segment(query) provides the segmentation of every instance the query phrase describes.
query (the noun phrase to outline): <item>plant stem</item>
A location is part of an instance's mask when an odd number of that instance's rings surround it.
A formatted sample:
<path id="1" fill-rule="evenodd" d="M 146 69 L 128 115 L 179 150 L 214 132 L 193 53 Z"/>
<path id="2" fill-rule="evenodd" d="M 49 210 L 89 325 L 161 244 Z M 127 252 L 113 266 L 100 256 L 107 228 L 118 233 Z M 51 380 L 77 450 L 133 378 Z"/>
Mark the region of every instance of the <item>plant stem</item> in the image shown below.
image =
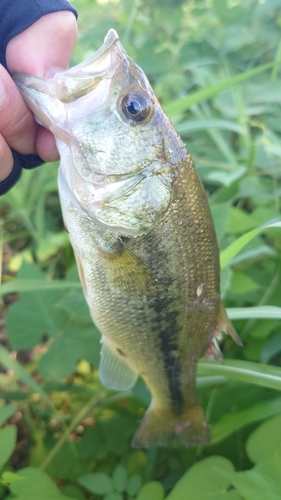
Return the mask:
<path id="1" fill-rule="evenodd" d="M 280 39 L 278 44 L 273 68 L 272 67 L 271 78 L 272 80 L 276 80 L 278 76 L 278 72 L 280 68 L 281 58 L 281 39 Z"/>
<path id="2" fill-rule="evenodd" d="M 277 286 L 278 286 L 280 278 L 280 270 L 278 266 L 277 270 L 274 275 L 272 280 L 258 304 L 258 306 L 266 305 L 271 297 L 275 291 Z M 253 326 L 257 321 L 257 319 L 249 319 L 240 333 L 242 338 L 245 340 L 248 332 L 250 331 Z"/>
<path id="3" fill-rule="evenodd" d="M 122 42 L 125 47 L 126 47 L 127 43 L 128 43 L 132 28 L 134 20 L 136 16 L 138 8 L 139 0 L 134 0 L 129 16 L 126 28 L 124 34 L 122 38 Z"/>
<path id="4" fill-rule="evenodd" d="M 47 456 L 39 468 L 44 471 L 50 464 L 61 449 L 67 440 L 69 436 L 75 429 L 82 420 L 97 407 L 100 406 L 110 404 L 126 398 L 132 395 L 131 391 L 127 391 L 120 394 L 116 394 L 112 396 L 105 398 L 99 398 L 95 395 L 80 411 L 73 419 L 69 426 L 66 428 L 61 437 L 54 447 Z"/>

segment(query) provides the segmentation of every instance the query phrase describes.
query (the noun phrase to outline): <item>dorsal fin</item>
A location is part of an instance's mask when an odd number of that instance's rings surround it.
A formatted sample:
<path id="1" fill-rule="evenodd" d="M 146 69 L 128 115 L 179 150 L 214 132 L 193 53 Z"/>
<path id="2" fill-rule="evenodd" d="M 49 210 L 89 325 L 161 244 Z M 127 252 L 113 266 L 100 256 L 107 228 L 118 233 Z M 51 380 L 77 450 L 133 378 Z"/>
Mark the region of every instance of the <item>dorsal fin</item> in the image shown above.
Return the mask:
<path id="1" fill-rule="evenodd" d="M 232 337 L 232 338 L 238 345 L 243 346 L 243 344 L 236 331 L 232 324 L 227 315 L 224 307 L 222 303 L 221 304 L 218 319 L 217 325 L 214 331 L 213 338 L 218 337 L 220 336 L 221 332 L 224 332 Z"/>

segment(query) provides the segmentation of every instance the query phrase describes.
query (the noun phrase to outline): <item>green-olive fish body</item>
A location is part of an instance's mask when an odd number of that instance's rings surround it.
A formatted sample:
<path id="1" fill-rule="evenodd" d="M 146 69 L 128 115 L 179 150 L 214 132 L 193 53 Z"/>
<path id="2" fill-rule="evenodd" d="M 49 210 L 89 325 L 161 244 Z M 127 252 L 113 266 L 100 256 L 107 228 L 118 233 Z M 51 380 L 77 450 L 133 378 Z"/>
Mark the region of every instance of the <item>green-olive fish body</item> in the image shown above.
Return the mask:
<path id="1" fill-rule="evenodd" d="M 105 386 L 121 391 L 131 387 L 140 373 L 151 391 L 152 401 L 133 439 L 133 446 L 140 447 L 163 444 L 174 434 L 184 445 L 196 445 L 210 442 L 210 431 L 199 403 L 195 388 L 197 361 L 207 352 L 212 352 L 212 340 L 223 331 L 235 336 L 221 303 L 219 277 L 219 254 L 213 222 L 205 193 L 187 150 L 160 106 L 143 72 L 126 54 L 115 31 L 110 30 L 101 48 L 89 59 L 75 67 L 55 75 L 50 81 L 17 73 L 14 77 L 28 105 L 34 112 L 38 121 L 54 133 L 61 158 L 59 173 L 59 191 L 65 224 L 75 253 L 83 288 L 93 319 L 102 333 L 100 376 Z"/>

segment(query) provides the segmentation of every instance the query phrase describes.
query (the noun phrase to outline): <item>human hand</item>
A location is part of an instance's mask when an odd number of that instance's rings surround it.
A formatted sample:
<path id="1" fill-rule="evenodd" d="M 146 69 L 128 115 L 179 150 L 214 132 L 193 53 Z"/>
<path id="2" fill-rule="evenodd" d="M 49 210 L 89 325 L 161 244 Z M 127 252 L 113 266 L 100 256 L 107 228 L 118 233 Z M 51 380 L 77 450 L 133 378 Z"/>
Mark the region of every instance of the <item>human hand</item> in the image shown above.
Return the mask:
<path id="1" fill-rule="evenodd" d="M 67 68 L 71 54 L 77 38 L 77 24 L 74 14 L 69 11 L 61 11 L 45 15 L 24 31 L 10 40 L 6 50 L 6 58 L 8 67 L 11 72 L 20 72 L 47 78 L 52 76 L 56 70 L 63 70 Z M 35 122 L 33 115 L 25 103 L 17 87 L 4 67 L 0 65 L 0 183 L 11 173 L 13 166 L 13 158 L 11 148 L 24 155 L 37 154 L 45 161 L 53 161 L 59 158 L 53 135 Z"/>

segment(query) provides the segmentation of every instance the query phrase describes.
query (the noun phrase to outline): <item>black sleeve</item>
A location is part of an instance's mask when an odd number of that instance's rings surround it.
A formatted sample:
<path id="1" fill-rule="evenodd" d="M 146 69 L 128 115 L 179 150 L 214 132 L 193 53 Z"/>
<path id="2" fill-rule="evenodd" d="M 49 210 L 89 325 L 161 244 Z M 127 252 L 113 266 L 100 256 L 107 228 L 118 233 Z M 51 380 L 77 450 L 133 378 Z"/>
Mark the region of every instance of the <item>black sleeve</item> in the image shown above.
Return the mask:
<path id="1" fill-rule="evenodd" d="M 0 62 L 8 71 L 6 60 L 6 48 L 9 41 L 15 36 L 29 27 L 44 15 L 58 11 L 67 10 L 72 11 L 77 18 L 77 11 L 65 0 L 0 0 Z M 16 182 L 20 177 L 22 168 L 30 169 L 40 165 L 44 162 L 39 156 L 33 155 L 22 155 L 12 150 L 14 161 L 14 166 L 12 171 L 8 177 L 0 183 L 0 195 L 6 193 Z"/>

